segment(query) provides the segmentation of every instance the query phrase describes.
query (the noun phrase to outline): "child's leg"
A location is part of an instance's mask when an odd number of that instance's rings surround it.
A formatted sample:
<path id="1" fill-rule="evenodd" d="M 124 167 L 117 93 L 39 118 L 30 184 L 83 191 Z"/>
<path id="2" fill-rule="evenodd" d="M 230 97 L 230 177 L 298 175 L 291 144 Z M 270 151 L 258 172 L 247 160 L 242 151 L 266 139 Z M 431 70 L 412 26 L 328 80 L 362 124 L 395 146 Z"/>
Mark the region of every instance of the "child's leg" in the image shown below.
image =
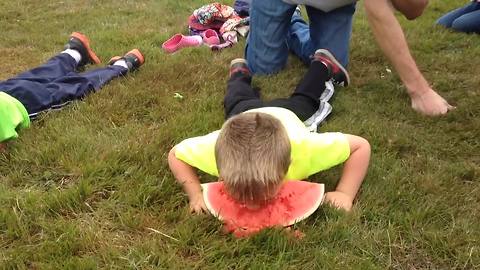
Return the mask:
<path id="1" fill-rule="evenodd" d="M 265 102 L 264 106 L 277 107 L 282 107 L 290 110 L 295 113 L 300 120 L 305 121 L 310 117 L 318 110 L 320 102 L 320 97 L 325 89 L 325 82 L 330 80 L 329 71 L 326 65 L 319 61 L 313 61 L 310 66 L 307 72 L 293 93 L 289 98 L 275 99 L 269 102 Z"/>
<path id="2" fill-rule="evenodd" d="M 43 83 L 35 81 L 23 80 L 6 81 L 7 85 L 5 92 L 19 100 L 26 108 L 32 119 L 39 113 L 52 109 L 58 109 L 66 105 L 73 100 L 81 99 L 92 91 L 97 90 L 114 78 L 118 77 L 128 72 L 128 69 L 120 66 L 110 66 L 83 73 L 84 74 L 71 73 L 48 83 Z"/>
<path id="3" fill-rule="evenodd" d="M 61 53 L 48 60 L 45 64 L 22 73 L 8 80 L 25 80 L 41 82 L 48 82 L 62 76 L 74 71 L 77 66 L 77 63 L 73 57 L 65 53 Z M 0 82 L 0 89 L 2 84 L 4 82 Z"/>
<path id="4" fill-rule="evenodd" d="M 224 101 L 225 118 L 227 119 L 235 115 L 251 109 L 263 107 L 263 102 L 260 98 L 259 92 L 251 87 L 251 82 L 252 78 L 249 72 L 246 62 L 243 60 L 236 59 L 232 61 L 230 72 L 231 74 L 227 84 L 227 89 Z"/>
<path id="5" fill-rule="evenodd" d="M 102 68 L 100 68 L 86 72 L 78 74 L 77 76 L 71 76 L 74 78 L 70 78 L 70 76 L 67 76 L 55 81 L 56 82 L 64 82 L 69 83 L 71 79 L 75 79 L 75 77 L 80 77 L 86 79 L 91 90 L 98 90 L 113 79 L 121 76 L 126 74 L 129 70 L 127 68 L 120 66 L 112 65 Z"/>
<path id="6" fill-rule="evenodd" d="M 75 71 L 76 67 L 83 66 L 89 63 L 98 64 L 100 61 L 90 46 L 88 37 L 78 32 L 73 32 L 65 46 L 66 50 L 59 54 L 53 57 L 46 63 L 38 67 L 22 73 L 9 80 L 26 80 L 36 82 L 46 83 Z"/>
<path id="7" fill-rule="evenodd" d="M 318 49 L 314 55 L 308 71 L 291 96 L 286 99 L 277 99 L 269 102 L 265 102 L 264 106 L 270 106 L 283 107 L 288 109 L 295 113 L 300 120 L 304 121 L 310 118 L 319 108 L 320 102 L 320 98 L 326 87 L 325 85 L 326 81 L 332 80 L 339 84 L 348 85 L 350 81 L 348 73 L 345 69 L 329 51 L 324 49 Z"/>

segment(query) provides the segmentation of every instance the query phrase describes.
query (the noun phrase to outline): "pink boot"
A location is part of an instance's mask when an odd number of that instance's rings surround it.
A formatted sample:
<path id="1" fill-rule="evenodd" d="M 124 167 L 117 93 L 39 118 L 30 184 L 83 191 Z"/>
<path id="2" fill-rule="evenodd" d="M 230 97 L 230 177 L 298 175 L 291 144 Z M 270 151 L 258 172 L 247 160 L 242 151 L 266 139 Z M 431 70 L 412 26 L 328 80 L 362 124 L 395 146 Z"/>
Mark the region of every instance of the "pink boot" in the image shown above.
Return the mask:
<path id="1" fill-rule="evenodd" d="M 187 47 L 196 47 L 202 45 L 203 41 L 202 42 L 202 37 L 197 35 L 193 36 L 185 36 L 181 34 L 175 34 L 175 35 L 166 41 L 162 44 L 162 48 L 168 53 L 173 53 L 182 48 Z"/>
<path id="2" fill-rule="evenodd" d="M 220 40 L 218 35 L 216 31 L 211 29 L 208 29 L 202 33 L 203 41 L 205 43 L 209 45 L 216 45 L 220 44 Z"/>

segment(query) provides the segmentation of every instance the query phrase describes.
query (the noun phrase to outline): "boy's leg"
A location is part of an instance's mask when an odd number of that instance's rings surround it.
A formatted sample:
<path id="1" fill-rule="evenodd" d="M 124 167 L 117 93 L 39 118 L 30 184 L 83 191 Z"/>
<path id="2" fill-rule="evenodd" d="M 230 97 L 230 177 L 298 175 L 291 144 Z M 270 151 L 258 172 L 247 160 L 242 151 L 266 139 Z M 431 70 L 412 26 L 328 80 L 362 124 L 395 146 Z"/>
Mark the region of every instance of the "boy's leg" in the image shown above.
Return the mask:
<path id="1" fill-rule="evenodd" d="M 280 99 L 276 99 L 269 102 L 265 102 L 264 106 L 281 107 L 286 108 L 295 113 L 300 120 L 304 121 L 310 118 L 319 108 L 321 95 L 325 89 L 325 83 L 332 78 L 336 78 L 341 83 L 348 84 L 348 74 L 345 69 L 341 66 L 331 53 L 326 50 L 320 49 L 315 52 L 314 57 L 307 72 L 293 93 L 289 98 Z"/>
<path id="2" fill-rule="evenodd" d="M 251 87 L 251 82 L 252 78 L 246 62 L 244 59 L 236 59 L 231 62 L 230 73 L 230 77 L 227 84 L 227 90 L 224 99 L 225 120 L 235 115 L 251 109 L 263 107 L 263 103 L 260 97 L 259 92 Z"/>
<path id="3" fill-rule="evenodd" d="M 42 65 L 20 74 L 8 80 L 25 80 L 41 82 L 48 82 L 57 78 L 61 76 L 64 76 L 70 72 L 74 72 L 77 66 L 77 63 L 73 57 L 65 53 L 61 53 L 51 58 L 45 63 Z"/>
<path id="4" fill-rule="evenodd" d="M 250 69 L 253 74 L 271 74 L 280 71 L 286 64 L 289 53 L 286 41 L 289 26 L 292 14 L 295 9 L 295 5 L 288 4 L 280 0 L 255 0 L 251 2 L 250 13 L 250 29 L 245 50 L 245 55 Z"/>
<path id="5" fill-rule="evenodd" d="M 117 78 L 131 71 L 138 69 L 145 62 L 144 57 L 138 49 L 133 49 L 122 57 L 115 57 L 109 62 L 109 66 L 102 68 L 95 69 L 90 71 L 78 74 L 76 73 L 71 73 L 66 76 L 60 77 L 47 85 L 47 89 L 51 94 L 53 98 L 53 102 L 49 108 L 56 109 L 64 106 L 73 100 L 81 99 L 91 92 L 99 90 L 113 79 Z"/>
<path id="6" fill-rule="evenodd" d="M 57 109 L 62 107 L 74 100 L 82 98 L 91 92 L 99 89 L 104 85 L 113 79 L 127 73 L 130 68 L 115 64 L 111 66 L 94 70 L 80 74 L 73 72 L 58 78 L 48 83 L 42 83 L 25 80 L 21 81 L 22 83 L 11 87 L 6 93 L 18 99 L 26 108 L 31 117 L 34 117 L 41 112 L 52 109 Z M 130 61 L 133 57 L 130 52 L 118 61 Z M 142 59 L 136 67 L 137 69 L 144 61 L 142 55 Z"/>
<path id="7" fill-rule="evenodd" d="M 83 66 L 89 63 L 99 63 L 98 57 L 96 55 L 90 47 L 90 42 L 87 36 L 77 32 L 73 32 L 70 37 L 69 40 L 65 46 L 66 50 L 59 54 L 53 57 L 44 64 L 38 67 L 22 73 L 11 79 L 12 80 L 27 80 L 45 83 L 54 80 L 59 77 L 64 76 L 74 71 L 79 66 Z"/>

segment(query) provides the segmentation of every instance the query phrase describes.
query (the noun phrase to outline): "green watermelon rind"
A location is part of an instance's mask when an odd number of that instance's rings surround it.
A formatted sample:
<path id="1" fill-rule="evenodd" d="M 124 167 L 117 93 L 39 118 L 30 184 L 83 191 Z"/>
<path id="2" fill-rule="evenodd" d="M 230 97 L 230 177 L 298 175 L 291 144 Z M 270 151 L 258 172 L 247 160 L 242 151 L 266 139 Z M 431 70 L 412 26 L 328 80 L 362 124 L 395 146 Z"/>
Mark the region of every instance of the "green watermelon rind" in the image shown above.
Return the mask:
<path id="1" fill-rule="evenodd" d="M 288 221 L 284 224 L 281 224 L 286 227 L 293 225 L 307 218 L 313 214 L 322 204 L 325 197 L 325 185 L 318 183 L 314 183 L 308 182 L 320 188 L 319 195 L 316 200 L 310 208 L 303 214 L 299 217 Z M 204 201 L 207 208 L 212 215 L 221 221 L 224 220 L 220 213 L 217 213 L 213 206 L 211 205 L 209 200 L 206 199 L 208 192 L 208 186 L 219 182 L 213 182 L 211 183 L 207 183 L 201 184 L 203 195 Z"/>

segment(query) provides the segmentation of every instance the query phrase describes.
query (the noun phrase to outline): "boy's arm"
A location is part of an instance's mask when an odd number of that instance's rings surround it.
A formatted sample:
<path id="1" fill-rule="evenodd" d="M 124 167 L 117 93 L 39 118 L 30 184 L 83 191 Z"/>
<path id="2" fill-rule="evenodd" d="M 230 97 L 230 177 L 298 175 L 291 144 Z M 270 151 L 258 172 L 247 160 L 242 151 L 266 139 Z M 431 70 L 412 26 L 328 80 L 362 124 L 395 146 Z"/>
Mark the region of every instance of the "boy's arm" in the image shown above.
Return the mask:
<path id="1" fill-rule="evenodd" d="M 344 165 L 343 172 L 341 177 L 334 192 L 329 192 L 326 194 L 325 201 L 337 207 L 348 211 L 352 209 L 353 202 L 366 174 L 369 165 L 370 153 L 370 146 L 367 140 L 361 137 L 352 135 L 345 134 L 349 143 L 350 149 L 350 155 Z"/>
<path id="2" fill-rule="evenodd" d="M 176 181 L 182 185 L 184 190 L 187 194 L 189 198 L 190 203 L 190 211 L 199 214 L 203 212 L 208 213 L 207 208 L 203 199 L 203 195 L 198 176 L 196 173 L 194 168 L 188 164 L 177 158 L 175 154 L 175 147 L 169 152 L 168 159 L 168 163 L 171 170 L 175 177 Z"/>

